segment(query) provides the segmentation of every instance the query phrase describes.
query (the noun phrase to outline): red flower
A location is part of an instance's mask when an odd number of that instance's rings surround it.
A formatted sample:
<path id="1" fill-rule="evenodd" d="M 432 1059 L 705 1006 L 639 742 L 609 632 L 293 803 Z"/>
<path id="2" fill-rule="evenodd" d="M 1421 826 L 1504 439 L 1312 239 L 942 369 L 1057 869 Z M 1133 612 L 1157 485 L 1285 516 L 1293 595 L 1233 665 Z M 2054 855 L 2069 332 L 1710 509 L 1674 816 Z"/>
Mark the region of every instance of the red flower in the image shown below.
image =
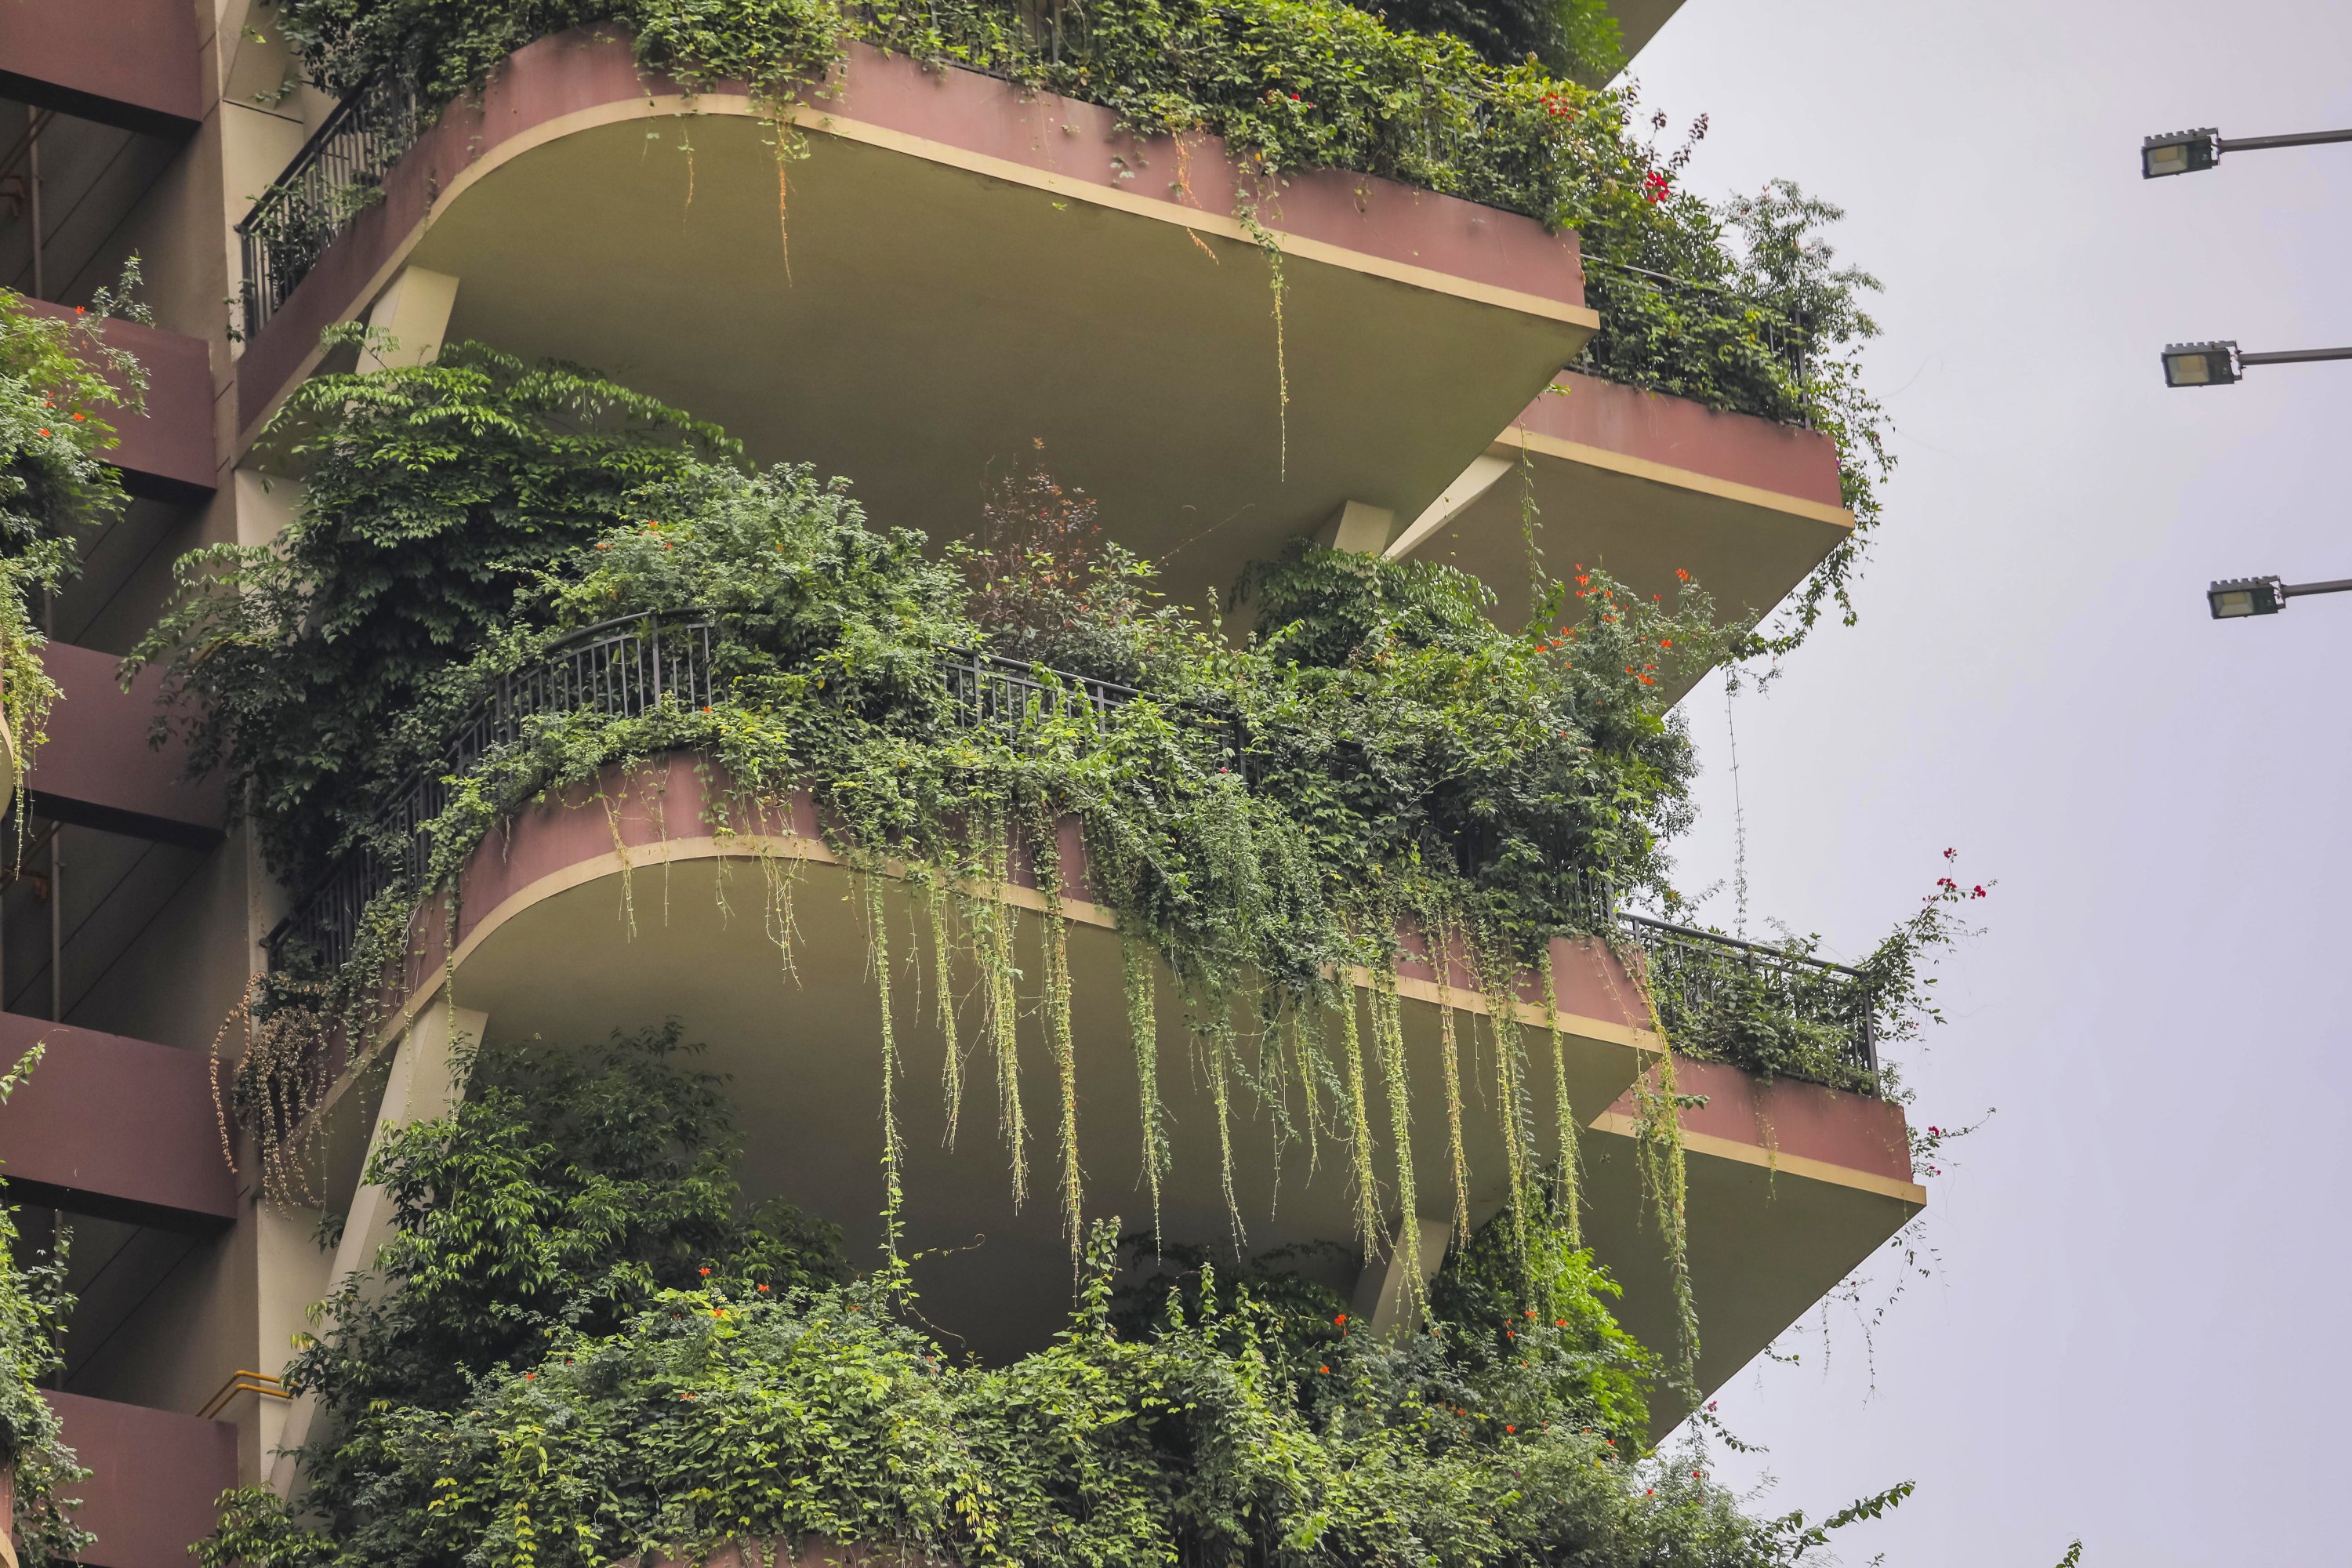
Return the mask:
<path id="1" fill-rule="evenodd" d="M 757 1286 L 758 1292 L 762 1293 L 768 1293 L 772 1288 L 767 1283 L 762 1283 Z"/>
<path id="2" fill-rule="evenodd" d="M 1690 579 L 1690 574 L 1685 569 L 1676 568 L 1675 574 L 1679 581 L 1687 583 Z"/>
<path id="3" fill-rule="evenodd" d="M 698 1270 L 699 1275 L 706 1278 L 709 1276 L 711 1272 L 710 1267 L 706 1266 L 700 1268 Z"/>
<path id="4" fill-rule="evenodd" d="M 1335 1325 L 1344 1326 L 1348 1320 L 1348 1313 L 1342 1312 L 1337 1315 L 1334 1320 Z"/>
<path id="5" fill-rule="evenodd" d="M 526 1381 L 531 1380 L 535 1380 L 536 1373 L 528 1372 L 523 1374 Z"/>
<path id="6" fill-rule="evenodd" d="M 1328 1364 L 1318 1364 L 1318 1373 L 1328 1374 L 1329 1371 Z"/>

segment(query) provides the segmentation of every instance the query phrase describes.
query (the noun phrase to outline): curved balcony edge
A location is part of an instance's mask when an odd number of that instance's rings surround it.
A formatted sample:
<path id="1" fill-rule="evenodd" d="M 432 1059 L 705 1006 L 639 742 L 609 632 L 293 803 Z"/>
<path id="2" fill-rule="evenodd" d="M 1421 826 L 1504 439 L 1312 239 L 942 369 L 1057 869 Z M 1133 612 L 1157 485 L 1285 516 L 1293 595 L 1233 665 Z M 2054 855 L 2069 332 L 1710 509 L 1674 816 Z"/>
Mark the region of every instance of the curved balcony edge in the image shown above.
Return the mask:
<path id="1" fill-rule="evenodd" d="M 389 281 L 438 217 L 472 185 L 520 154 L 597 125 L 698 115 L 770 120 L 773 114 L 740 83 L 694 91 L 638 68 L 628 40 L 604 29 L 577 29 L 533 42 L 511 55 L 478 100 L 449 104 L 383 177 L 383 195 L 336 235 L 246 349 L 238 367 L 237 450 L 245 451 L 291 386 L 320 363 L 320 331 L 353 319 Z M 1121 132 L 1111 110 L 951 67 L 935 70 L 855 42 L 835 79 L 784 112 L 799 129 L 911 156 L 1069 200 L 1255 246 L 1255 227 L 1233 215 L 1247 177 L 1214 137 L 1178 142 Z M 1536 220 L 1383 179 L 1338 170 L 1292 175 L 1261 202 L 1262 228 L 1286 255 L 1549 320 L 1590 335 L 1600 321 L 1585 304 L 1577 236 L 1548 233 Z M 1170 169 L 1165 195 L 1137 188 L 1137 169 Z"/>

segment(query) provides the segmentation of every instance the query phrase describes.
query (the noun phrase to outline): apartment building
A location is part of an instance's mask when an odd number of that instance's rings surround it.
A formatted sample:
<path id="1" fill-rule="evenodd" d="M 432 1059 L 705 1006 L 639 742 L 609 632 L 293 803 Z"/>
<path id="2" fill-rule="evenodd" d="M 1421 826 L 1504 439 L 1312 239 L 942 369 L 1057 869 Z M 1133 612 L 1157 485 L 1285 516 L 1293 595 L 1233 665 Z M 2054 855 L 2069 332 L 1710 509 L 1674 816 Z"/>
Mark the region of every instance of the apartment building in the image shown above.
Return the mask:
<path id="1" fill-rule="evenodd" d="M 276 886 L 222 794 L 150 739 L 159 674 L 117 683 L 187 549 L 273 539 L 299 488 L 260 444 L 269 419 L 305 376 L 348 365 L 320 333 L 355 321 L 387 332 L 383 361 L 414 363 L 460 339 L 589 365 L 729 427 L 754 458 L 850 476 L 876 517 L 951 531 L 982 471 L 1034 437 L 1075 458 L 1110 531 L 1184 589 L 1224 583 L 1299 534 L 1400 560 L 1442 560 L 1489 579 L 1503 618 L 1524 616 L 1527 501 L 1551 561 L 1600 561 L 1639 591 L 1668 591 L 1680 570 L 1760 614 L 1796 587 L 1851 530 L 1833 443 L 1819 431 L 1628 386 L 1572 367 L 1597 328 L 1577 236 L 1502 210 L 1336 170 L 1297 176 L 1260 216 L 1234 217 L 1246 171 L 1213 142 L 1181 146 L 1130 134 L 1107 108 L 852 46 L 836 89 L 784 109 L 724 82 L 692 91 L 641 73 L 626 38 L 582 31 L 528 43 L 477 94 L 429 113 L 390 80 L 336 100 L 303 83 L 266 9 L 244 0 L 21 0 L 0 5 L 0 277 L 44 311 L 71 312 L 139 255 L 154 322 L 106 328 L 147 370 L 146 404 L 110 454 L 131 498 L 45 614 L 58 702 L 19 800 L 26 851 L 0 894 L 0 1059 L 45 1042 L 45 1063 L 0 1116 L 0 1165 L 28 1238 L 69 1224 L 78 1309 L 51 1399 L 91 1479 L 81 1490 L 95 1568 L 178 1565 L 230 1486 L 291 1482 L 280 1452 L 309 1419 L 278 1378 L 308 1309 L 383 1235 L 380 1204 L 359 1182 L 370 1141 L 442 1105 L 451 1030 L 599 1038 L 617 1022 L 679 1017 L 734 1079 L 752 1138 L 747 1181 L 861 1229 L 876 1168 L 870 1075 L 776 1039 L 872 1035 L 877 1004 L 853 920 L 811 920 L 788 991 L 755 921 L 725 921 L 709 892 L 743 851 L 644 787 L 614 807 L 561 798 L 528 814 L 465 873 L 460 924 L 424 935 L 383 1047 L 321 1103 L 324 1188 L 308 1205 L 262 1191 L 250 1136 L 221 1110 L 248 983 L 287 940 L 347 941 L 363 888 Z M 1727 1380 L 1925 1206 L 1901 1108 L 1875 1096 L 1686 1062 L 1690 1279 L 1706 1318 L 1701 1387 Z M 1603 944 L 1559 941 L 1548 1003 L 1567 1039 L 1595 1251 L 1624 1283 L 1623 1321 L 1653 1344 L 1675 1334 L 1669 1272 L 1639 1185 L 1635 1086 L 1664 1047 L 1635 964 Z M 933 1312 L 988 1354 L 1035 1345 L 1067 1308 L 1066 1245 L 1050 1203 L 1016 1212 L 918 1109 L 907 1131 L 908 1223 L 923 1240 L 989 1236 L 924 1279 Z M 1128 1073 L 1116 937 L 1074 837 L 1059 858 L 1079 1057 L 1107 1082 Z M 1442 1013 L 1487 1007 L 1480 981 L 1424 940 L 1394 977 L 1415 1074 L 1433 1073 Z M 1297 1180 L 1271 1215 L 1272 1166 L 1239 1165 L 1253 1247 L 1348 1236 L 1345 1180 Z M 1170 1234 L 1210 1243 L 1226 1235 L 1210 1118 L 1181 1101 L 1165 1212 Z M 811 820 L 776 826 L 800 847 L 803 909 L 848 890 Z M 612 911 L 656 865 L 672 913 L 627 929 Z M 1493 1131 L 1471 1134 L 1482 1219 L 1507 1197 Z M 1268 288 L 1261 226 L 1281 251 L 1282 377 L 1269 375 Z M 1394 1305 L 1396 1258 L 1369 1258 L 1361 1300 Z M 1672 4 L 1619 7 L 1631 50 L 1664 21 Z M 690 757 L 662 764 L 673 804 L 702 788 Z M 800 142 L 782 203 L 777 142 L 787 119 Z M 1112 1129 L 1096 1158 L 1108 1170 L 1136 1158 Z M 1034 877 L 1003 896 L 1047 919 Z M 318 1244 L 321 1213 L 345 1217 L 337 1248 Z M 1442 1253 L 1444 1211 L 1412 1216 Z M 1852 1049 L 1874 1068 L 1866 1008 Z M 1718 939 L 1661 930 L 1659 948 Z"/>

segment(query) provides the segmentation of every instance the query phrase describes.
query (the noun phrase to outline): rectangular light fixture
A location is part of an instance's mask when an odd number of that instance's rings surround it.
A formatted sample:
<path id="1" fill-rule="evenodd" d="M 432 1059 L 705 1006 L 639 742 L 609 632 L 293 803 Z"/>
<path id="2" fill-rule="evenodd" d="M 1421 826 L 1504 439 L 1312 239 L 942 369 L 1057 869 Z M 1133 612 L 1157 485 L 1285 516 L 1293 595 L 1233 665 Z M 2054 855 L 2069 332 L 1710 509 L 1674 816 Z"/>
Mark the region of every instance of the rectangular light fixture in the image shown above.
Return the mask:
<path id="1" fill-rule="evenodd" d="M 2218 132 L 2212 127 L 2146 137 L 2143 142 L 2143 178 L 2155 178 L 2208 170 L 2216 165 L 2220 153 Z"/>
<path id="2" fill-rule="evenodd" d="M 2167 386 L 2173 387 L 2231 384 L 2242 379 L 2234 340 L 2168 345 L 2161 353 Z"/>
<path id="3" fill-rule="evenodd" d="M 2215 581 L 2210 584 L 2208 594 L 2211 617 L 2218 619 L 2276 614 L 2281 609 L 2280 579 L 2273 577 Z"/>

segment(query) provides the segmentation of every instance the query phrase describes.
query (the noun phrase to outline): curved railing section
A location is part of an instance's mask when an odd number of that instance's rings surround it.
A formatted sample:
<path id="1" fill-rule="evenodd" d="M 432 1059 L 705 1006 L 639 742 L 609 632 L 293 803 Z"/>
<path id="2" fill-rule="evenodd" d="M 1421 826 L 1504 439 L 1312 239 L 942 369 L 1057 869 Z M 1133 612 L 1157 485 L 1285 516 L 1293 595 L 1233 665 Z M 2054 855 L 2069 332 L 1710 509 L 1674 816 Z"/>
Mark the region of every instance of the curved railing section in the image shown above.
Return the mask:
<path id="1" fill-rule="evenodd" d="M 489 753 L 524 740 L 530 720 L 562 714 L 587 713 L 619 719 L 638 717 L 667 701 L 698 709 L 715 701 L 716 622 L 640 614 L 588 626 L 561 641 L 540 663 L 502 677 L 437 752 L 438 760 L 405 774 L 371 816 L 366 845 L 346 853 L 264 941 L 274 971 L 298 954 L 332 970 L 352 956 L 363 910 L 379 894 L 396 888 L 421 894 L 433 847 L 425 830 L 449 805 L 457 780 L 474 771 Z M 941 658 L 939 677 L 961 722 L 1014 731 L 1048 717 L 1088 717 L 1097 723 L 1146 694 L 1129 685 L 971 650 L 957 650 Z M 1233 766 L 1240 767 L 1246 750 L 1239 715 L 1202 703 L 1179 703 L 1173 712 L 1216 741 Z M 371 846 L 401 845 L 396 856 Z"/>
<path id="2" fill-rule="evenodd" d="M 242 254 L 244 331 L 247 338 L 257 335 L 358 213 L 378 199 L 385 175 L 421 135 L 427 119 L 410 83 L 395 74 L 376 78 L 341 100 L 236 228 Z"/>

